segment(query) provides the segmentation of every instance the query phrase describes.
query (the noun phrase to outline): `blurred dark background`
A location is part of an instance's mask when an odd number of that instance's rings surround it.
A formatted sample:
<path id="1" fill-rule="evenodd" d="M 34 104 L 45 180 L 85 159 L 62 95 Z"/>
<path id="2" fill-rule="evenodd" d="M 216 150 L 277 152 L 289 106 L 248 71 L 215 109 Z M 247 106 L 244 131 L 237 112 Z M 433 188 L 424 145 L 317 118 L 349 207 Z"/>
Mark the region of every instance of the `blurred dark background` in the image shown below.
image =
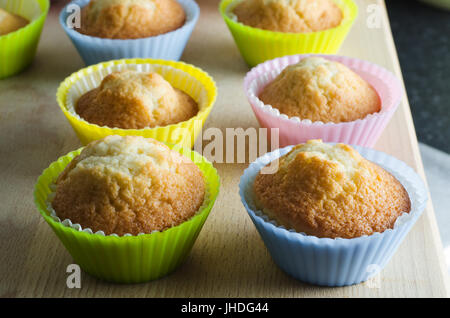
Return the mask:
<path id="1" fill-rule="evenodd" d="M 446 152 L 450 154 L 450 10 L 440 9 L 415 0 L 386 0 L 392 31 L 400 62 L 411 108 L 418 139 L 422 142 Z"/>

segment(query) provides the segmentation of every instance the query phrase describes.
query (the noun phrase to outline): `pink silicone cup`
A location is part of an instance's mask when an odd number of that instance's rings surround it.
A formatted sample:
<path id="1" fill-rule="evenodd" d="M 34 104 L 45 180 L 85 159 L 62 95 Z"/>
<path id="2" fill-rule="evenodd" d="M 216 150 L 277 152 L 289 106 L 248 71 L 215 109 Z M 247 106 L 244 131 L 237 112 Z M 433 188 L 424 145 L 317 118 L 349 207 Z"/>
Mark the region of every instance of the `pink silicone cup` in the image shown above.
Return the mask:
<path id="1" fill-rule="evenodd" d="M 244 88 L 250 104 L 261 126 L 265 128 L 279 128 L 279 142 L 281 147 L 303 143 L 311 139 L 321 139 L 325 142 L 338 142 L 369 147 L 373 147 L 397 108 L 404 93 L 401 83 L 392 73 L 377 65 L 358 59 L 343 56 L 311 54 L 302 54 L 282 57 L 267 61 L 254 67 L 246 76 L 244 82 Z M 381 110 L 377 113 L 371 114 L 362 119 L 350 122 L 334 123 L 313 122 L 309 120 L 292 117 L 282 114 L 277 109 L 265 104 L 259 100 L 258 96 L 262 89 L 278 75 L 288 65 L 297 63 L 302 59 L 311 56 L 317 56 L 342 63 L 357 73 L 376 90 L 381 100 Z"/>

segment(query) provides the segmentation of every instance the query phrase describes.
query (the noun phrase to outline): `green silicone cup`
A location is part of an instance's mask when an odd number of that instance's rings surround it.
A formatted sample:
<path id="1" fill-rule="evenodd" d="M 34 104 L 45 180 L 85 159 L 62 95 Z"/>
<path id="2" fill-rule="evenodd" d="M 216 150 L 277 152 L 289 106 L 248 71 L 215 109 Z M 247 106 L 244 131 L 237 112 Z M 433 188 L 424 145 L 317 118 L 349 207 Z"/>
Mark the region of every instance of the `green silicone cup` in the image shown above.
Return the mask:
<path id="1" fill-rule="evenodd" d="M 4 0 L 0 2 L 0 7 L 15 14 L 21 15 L 31 21 L 28 25 L 14 32 L 9 33 L 0 37 L 0 79 L 14 75 L 21 71 L 31 63 L 35 55 L 37 47 L 44 24 L 49 8 L 49 0 Z"/>
<path id="2" fill-rule="evenodd" d="M 358 14 L 358 8 L 353 0 L 334 0 L 341 9 L 343 13 L 343 19 L 340 25 L 334 28 L 317 32 L 305 33 L 286 33 L 269 31 L 248 26 L 233 20 L 229 15 L 229 11 L 230 5 L 236 4 L 236 0 L 222 0 L 219 6 L 219 10 L 229 29 L 239 49 L 242 56 L 248 65 L 252 67 L 265 61 L 288 55 L 313 53 L 334 54 L 338 52 L 342 43 L 347 35 Z"/>
<path id="3" fill-rule="evenodd" d="M 69 162 L 81 152 L 82 148 L 60 158 L 43 171 L 36 184 L 34 193 L 35 203 L 39 211 L 77 263 L 86 272 L 98 278 L 115 283 L 140 283 L 160 278 L 174 271 L 187 257 L 201 229 L 209 214 L 218 195 L 220 184 L 219 177 L 216 170 L 210 162 L 196 152 L 178 148 L 177 150 L 184 155 L 191 158 L 203 173 L 206 184 L 206 196 L 205 201 L 196 215 L 184 223 L 161 232 L 156 232 L 134 236 L 106 236 L 79 231 L 53 219 L 47 207 L 47 198 L 52 191 L 50 187 Z"/>

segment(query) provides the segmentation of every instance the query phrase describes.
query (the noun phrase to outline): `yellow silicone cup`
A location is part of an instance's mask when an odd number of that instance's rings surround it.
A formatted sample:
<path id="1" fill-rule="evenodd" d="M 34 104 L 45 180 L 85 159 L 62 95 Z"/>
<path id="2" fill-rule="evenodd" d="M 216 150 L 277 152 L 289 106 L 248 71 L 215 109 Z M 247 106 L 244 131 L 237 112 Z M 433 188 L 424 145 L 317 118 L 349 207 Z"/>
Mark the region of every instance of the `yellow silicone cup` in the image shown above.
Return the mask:
<path id="1" fill-rule="evenodd" d="M 220 180 L 216 170 L 210 162 L 196 152 L 168 145 L 188 157 L 197 165 L 204 175 L 207 195 L 203 204 L 195 216 L 177 226 L 172 227 L 162 232 L 132 236 L 107 236 L 77 230 L 58 221 L 54 220 L 47 206 L 48 196 L 52 193 L 51 186 L 67 165 L 80 153 L 82 149 L 74 151 L 60 158 L 45 169 L 35 185 L 34 196 L 35 203 L 40 213 L 72 256 L 77 264 L 85 271 L 91 275 L 104 280 L 117 283 L 140 283 L 160 278 L 176 270 L 188 256 L 213 206 L 219 192 Z"/>
<path id="2" fill-rule="evenodd" d="M 57 92 L 57 98 L 58 104 L 79 138 L 81 142 L 85 145 L 92 141 L 104 138 L 109 135 L 136 135 L 155 139 L 170 144 L 176 144 L 186 148 L 192 149 L 193 145 L 214 105 L 217 95 L 217 89 L 214 80 L 207 73 L 192 65 L 181 62 L 155 59 L 121 59 L 102 63 L 85 68 L 71 75 L 62 82 Z M 85 121 L 68 109 L 67 101 L 68 93 L 72 86 L 78 81 L 82 81 L 86 76 L 105 68 L 117 65 L 137 65 L 140 64 L 152 64 L 156 65 L 169 66 L 175 69 L 186 73 L 196 79 L 202 86 L 206 93 L 203 107 L 199 111 L 197 115 L 186 121 L 171 125 L 151 128 L 135 129 L 128 129 L 112 128 L 105 126 L 99 126 Z M 183 81 L 175 83 L 181 89 L 199 102 L 191 91 L 193 88 L 187 83 Z M 166 78 L 173 86 L 175 80 L 173 77 Z"/>
<path id="3" fill-rule="evenodd" d="M 31 63 L 35 55 L 40 36 L 49 8 L 49 0 L 1 0 L 0 7 L 10 12 L 24 17 L 31 21 L 28 25 L 14 32 L 9 33 L 0 37 L 0 79 L 14 75 L 21 71 Z"/>
<path id="4" fill-rule="evenodd" d="M 286 33 L 269 31 L 248 26 L 233 20 L 229 15 L 229 11 L 230 5 L 236 4 L 236 0 L 222 0 L 219 6 L 219 10 L 229 29 L 244 59 L 249 66 L 254 66 L 268 60 L 288 55 L 314 53 L 331 54 L 337 53 L 341 45 L 348 33 L 358 14 L 358 8 L 353 0 L 334 0 L 341 9 L 343 13 L 343 18 L 341 24 L 334 28 L 316 32 L 306 33 Z"/>

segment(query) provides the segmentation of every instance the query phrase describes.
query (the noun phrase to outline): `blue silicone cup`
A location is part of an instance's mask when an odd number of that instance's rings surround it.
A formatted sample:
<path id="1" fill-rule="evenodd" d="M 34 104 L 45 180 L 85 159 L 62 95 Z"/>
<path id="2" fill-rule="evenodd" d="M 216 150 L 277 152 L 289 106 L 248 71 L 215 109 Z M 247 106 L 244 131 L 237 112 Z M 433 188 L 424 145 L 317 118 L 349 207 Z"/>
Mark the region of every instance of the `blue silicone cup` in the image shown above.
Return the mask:
<path id="1" fill-rule="evenodd" d="M 296 279 L 315 285 L 332 286 L 343 286 L 356 284 L 367 280 L 375 275 L 384 268 L 396 251 L 401 242 L 417 220 L 425 208 L 427 200 L 427 191 L 421 179 L 411 168 L 401 161 L 385 154 L 368 148 L 353 146 L 362 156 L 384 168 L 399 180 L 408 192 L 411 202 L 411 211 L 399 217 L 393 229 L 389 229 L 383 232 L 351 239 L 335 238 L 337 239 L 321 238 L 296 232 L 277 225 L 275 221 L 270 219 L 255 207 L 253 200 L 252 185 L 261 168 L 270 162 L 289 152 L 293 146 L 289 146 L 265 155 L 259 158 L 246 169 L 240 181 L 240 195 L 243 203 L 274 261 L 281 269 Z"/>
<path id="2" fill-rule="evenodd" d="M 65 7 L 60 14 L 60 23 L 68 36 L 74 44 L 86 65 L 96 64 L 105 61 L 127 58 L 149 58 L 171 60 L 178 61 L 182 54 L 198 19 L 200 12 L 199 7 L 195 1 L 191 0 L 177 0 L 182 6 L 186 13 L 186 23 L 180 28 L 170 32 L 156 36 L 145 38 L 121 40 L 123 39 L 106 39 L 82 34 L 67 26 L 66 22 L 68 17 L 73 12 L 66 9 L 71 5 L 75 4 L 82 8 L 88 4 L 90 0 L 74 0 Z"/>

